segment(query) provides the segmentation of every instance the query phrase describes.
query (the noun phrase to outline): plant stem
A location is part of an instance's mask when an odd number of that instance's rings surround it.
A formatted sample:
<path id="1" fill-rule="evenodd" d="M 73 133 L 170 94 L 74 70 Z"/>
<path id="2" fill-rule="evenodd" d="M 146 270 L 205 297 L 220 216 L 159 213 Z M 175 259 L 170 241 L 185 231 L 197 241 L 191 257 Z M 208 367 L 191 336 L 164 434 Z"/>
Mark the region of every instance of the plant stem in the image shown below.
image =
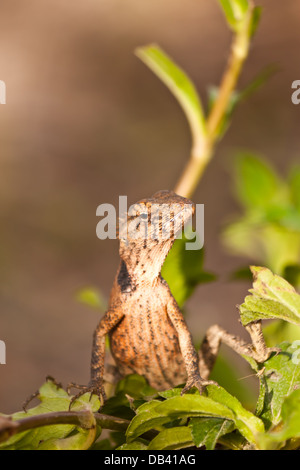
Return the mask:
<path id="1" fill-rule="evenodd" d="M 195 190 L 207 165 L 213 157 L 215 146 L 219 136 L 220 130 L 230 104 L 231 97 L 236 87 L 244 63 L 248 55 L 251 38 L 250 30 L 252 25 L 254 4 L 250 3 L 248 12 L 241 28 L 235 33 L 232 44 L 228 64 L 220 84 L 218 95 L 211 110 L 207 119 L 206 131 L 207 131 L 201 146 L 197 148 L 192 148 L 190 158 L 174 190 L 178 194 L 185 197 L 191 197 Z"/>
<path id="2" fill-rule="evenodd" d="M 62 424 L 74 425 L 86 428 L 85 422 L 86 423 L 91 414 L 90 410 L 85 410 L 81 411 L 65 411 L 48 413 L 30 416 L 21 420 L 15 421 L 1 417 L 0 424 L 0 442 L 3 442 L 13 435 L 19 433 L 43 426 Z M 93 413 L 96 422 L 101 428 L 124 432 L 127 428 L 129 424 L 128 420 L 123 419 L 99 413 Z"/>

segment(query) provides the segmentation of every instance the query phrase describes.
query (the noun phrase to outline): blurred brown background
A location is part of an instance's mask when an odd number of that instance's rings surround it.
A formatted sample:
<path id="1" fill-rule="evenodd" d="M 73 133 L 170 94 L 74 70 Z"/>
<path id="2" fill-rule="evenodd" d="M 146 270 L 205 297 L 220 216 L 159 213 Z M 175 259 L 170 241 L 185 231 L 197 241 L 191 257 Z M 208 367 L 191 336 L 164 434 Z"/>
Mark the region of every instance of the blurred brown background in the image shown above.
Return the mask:
<path id="1" fill-rule="evenodd" d="M 88 382 L 92 333 L 100 315 L 75 301 L 76 289 L 89 285 L 99 286 L 107 296 L 118 264 L 117 241 L 99 241 L 96 237 L 96 207 L 104 202 L 117 204 L 119 194 L 127 194 L 131 203 L 160 189 L 172 189 L 188 157 L 190 141 L 189 131 L 181 110 L 166 88 L 133 54 L 134 47 L 156 41 L 190 74 L 204 98 L 208 84 L 218 84 L 226 61 L 231 37 L 217 2 L 204 0 L 81 0 L 76 2 L 56 0 L 2 0 L 0 8 L 0 77 L 7 85 L 7 105 L 0 105 L 0 337 L 7 345 L 7 365 L 0 365 L 0 412 L 18 411 L 23 400 L 41 384 L 49 373 L 65 384 L 70 381 Z M 284 172 L 290 162 L 299 159 L 299 134 L 300 108 L 291 103 L 291 82 L 300 78 L 299 63 L 300 37 L 299 28 L 300 1 L 260 0 L 265 12 L 241 80 L 241 86 L 247 84 L 266 64 L 277 63 L 280 71 L 236 112 L 229 132 L 218 148 L 217 154 L 194 197 L 194 201 L 205 204 L 206 268 L 219 274 L 219 282 L 200 287 L 188 304 L 189 320 L 195 340 L 199 340 L 207 326 L 216 321 L 235 333 L 241 333 L 235 307 L 245 296 L 249 284 L 228 281 L 231 271 L 245 262 L 226 254 L 219 240 L 221 225 L 237 209 L 231 193 L 230 158 L 236 149 L 250 148 L 266 155 Z"/>

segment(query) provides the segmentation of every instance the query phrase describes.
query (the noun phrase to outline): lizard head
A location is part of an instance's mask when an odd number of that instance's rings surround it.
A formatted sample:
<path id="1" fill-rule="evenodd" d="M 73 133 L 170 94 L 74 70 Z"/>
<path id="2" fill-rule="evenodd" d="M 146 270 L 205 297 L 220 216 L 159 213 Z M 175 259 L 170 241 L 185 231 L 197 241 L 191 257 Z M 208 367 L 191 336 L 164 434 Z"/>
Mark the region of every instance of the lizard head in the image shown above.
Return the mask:
<path id="1" fill-rule="evenodd" d="M 195 206 L 193 202 L 170 191 L 165 190 L 157 192 L 148 199 L 142 199 L 130 207 L 126 216 L 126 220 L 121 221 L 119 230 L 120 248 L 120 256 L 128 264 L 136 266 L 135 271 L 141 266 L 156 265 L 156 272 L 160 269 L 167 255 L 175 240 L 182 232 L 186 224 L 190 221 L 195 210 Z"/>

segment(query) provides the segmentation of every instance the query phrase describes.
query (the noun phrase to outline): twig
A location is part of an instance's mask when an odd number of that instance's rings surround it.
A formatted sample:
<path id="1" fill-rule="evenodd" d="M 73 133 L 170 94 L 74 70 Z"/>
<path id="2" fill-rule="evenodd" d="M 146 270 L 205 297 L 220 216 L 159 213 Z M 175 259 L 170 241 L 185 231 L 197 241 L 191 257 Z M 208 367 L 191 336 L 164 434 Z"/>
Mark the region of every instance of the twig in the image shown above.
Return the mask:
<path id="1" fill-rule="evenodd" d="M 89 428 L 91 412 L 87 409 L 82 411 L 65 411 L 48 413 L 32 416 L 16 421 L 12 421 L 11 419 L 4 417 L 0 417 L 0 442 L 6 441 L 11 436 L 25 431 L 44 426 L 64 424 L 79 426 L 85 429 Z M 93 413 L 96 423 L 103 429 L 108 429 L 118 431 L 125 431 L 129 424 L 128 420 L 98 413 Z"/>
<path id="2" fill-rule="evenodd" d="M 185 197 L 191 197 L 207 165 L 212 158 L 215 149 L 215 145 L 219 135 L 219 131 L 229 106 L 233 91 L 235 90 L 243 65 L 248 55 L 251 38 L 250 30 L 253 18 L 253 12 L 254 6 L 251 1 L 249 5 L 249 9 L 242 28 L 234 35 L 228 64 L 220 84 L 218 95 L 207 119 L 206 128 L 206 136 L 199 147 L 193 146 L 189 160 L 175 188 L 175 192 Z"/>

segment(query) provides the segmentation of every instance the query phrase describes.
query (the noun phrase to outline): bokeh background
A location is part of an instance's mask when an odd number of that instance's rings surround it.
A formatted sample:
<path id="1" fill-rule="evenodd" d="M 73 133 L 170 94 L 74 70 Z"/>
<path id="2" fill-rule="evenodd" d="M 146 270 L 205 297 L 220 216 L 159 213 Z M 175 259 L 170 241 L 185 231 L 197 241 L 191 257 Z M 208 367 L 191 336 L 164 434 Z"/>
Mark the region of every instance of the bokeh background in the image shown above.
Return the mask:
<path id="1" fill-rule="evenodd" d="M 99 241 L 96 237 L 96 207 L 103 202 L 117 204 L 119 195 L 126 194 L 130 203 L 157 191 L 174 187 L 188 157 L 190 142 L 188 126 L 178 105 L 165 87 L 133 54 L 135 47 L 156 41 L 193 77 L 205 103 L 207 86 L 219 83 L 227 58 L 231 37 L 217 1 L 197 0 L 80 0 L 75 2 L 56 0 L 2 0 L 0 8 L 0 77 L 7 85 L 7 104 L 0 107 L 0 337 L 7 345 L 7 365 L 0 365 L 0 411 L 9 413 L 18 410 L 26 397 L 39 387 L 49 373 L 65 384 L 71 381 L 88 382 L 92 334 L 100 315 L 75 300 L 77 290 L 86 286 L 97 286 L 108 297 L 118 262 L 118 245 L 116 241 Z M 215 321 L 235 333 L 242 334 L 235 305 L 242 302 L 250 283 L 229 281 L 230 273 L 246 261 L 229 255 L 221 245 L 219 235 L 224 223 L 238 208 L 232 195 L 231 162 L 236 149 L 249 148 L 267 156 L 284 173 L 290 163 L 299 159 L 299 136 L 300 108 L 291 103 L 291 82 L 299 78 L 299 59 L 300 41 L 299 28 L 300 2 L 293 0 L 260 0 L 265 10 L 239 85 L 247 85 L 267 64 L 277 64 L 279 69 L 269 82 L 236 111 L 229 133 L 221 143 L 194 197 L 194 202 L 205 203 L 205 225 L 206 269 L 219 274 L 218 282 L 201 286 L 188 303 L 188 322 L 196 341 L 200 340 L 206 328 Z"/>

